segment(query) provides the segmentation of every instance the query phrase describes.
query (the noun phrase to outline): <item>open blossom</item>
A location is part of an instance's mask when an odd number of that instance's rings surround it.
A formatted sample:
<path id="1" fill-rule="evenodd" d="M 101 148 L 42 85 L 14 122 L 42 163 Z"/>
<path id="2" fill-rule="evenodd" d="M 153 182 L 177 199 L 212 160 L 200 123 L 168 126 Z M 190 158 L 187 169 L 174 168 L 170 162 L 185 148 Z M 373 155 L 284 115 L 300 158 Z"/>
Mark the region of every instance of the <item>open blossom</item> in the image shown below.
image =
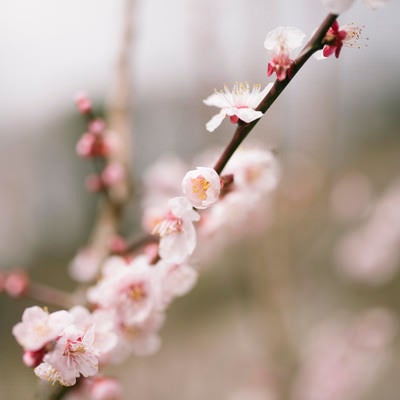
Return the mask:
<path id="1" fill-rule="evenodd" d="M 323 5 L 325 6 L 328 11 L 334 14 L 340 14 L 347 10 L 351 7 L 355 0 L 322 0 Z M 390 0 L 361 0 L 365 5 L 370 8 L 375 9 L 383 7 Z"/>
<path id="2" fill-rule="evenodd" d="M 215 130 L 222 122 L 225 117 L 229 115 L 231 123 L 236 123 L 241 120 L 247 123 L 251 122 L 260 118 L 264 114 L 260 111 L 255 111 L 256 108 L 271 88 L 272 84 L 267 85 L 262 91 L 260 85 L 254 85 L 252 91 L 249 84 L 235 83 L 231 92 L 225 85 L 224 91 L 217 91 L 213 94 L 203 101 L 206 105 L 221 108 L 220 112 L 211 118 L 206 125 L 206 129 L 211 132 Z"/>
<path id="3" fill-rule="evenodd" d="M 188 171 L 182 181 L 182 191 L 192 204 L 195 207 L 201 209 L 205 209 L 217 201 L 221 190 L 221 183 L 220 178 L 216 171 L 212 168 L 198 167 L 194 170 Z"/>
<path id="4" fill-rule="evenodd" d="M 100 309 L 95 310 L 91 314 L 89 310 L 82 306 L 75 306 L 69 311 L 73 318 L 74 325 L 79 329 L 83 331 L 87 331 L 94 327 L 93 336 L 94 334 L 93 343 L 93 347 L 99 357 L 99 361 L 106 359 L 109 353 L 113 350 L 117 343 L 117 336 L 114 331 L 114 324 L 107 311 Z"/>
<path id="5" fill-rule="evenodd" d="M 338 23 L 336 20 L 329 29 L 324 39 L 327 44 L 323 48 L 322 53 L 322 57 L 318 55 L 317 56 L 319 59 L 328 57 L 334 54 L 336 58 L 338 58 L 343 46 L 348 47 L 359 47 L 358 43 L 361 37 L 362 30 L 363 29 L 353 24 L 344 25 L 340 28 Z"/>
<path id="6" fill-rule="evenodd" d="M 157 290 L 153 276 L 154 272 L 148 263 L 146 257 L 138 257 L 129 264 L 121 258 L 117 257 L 113 257 L 108 260 L 103 269 L 103 277 L 96 286 L 92 287 L 88 292 L 88 297 L 89 301 L 103 308 L 109 308 L 116 310 L 124 324 L 130 325 L 144 321 L 154 309 L 156 296 L 155 291 Z"/>
<path id="7" fill-rule="evenodd" d="M 294 27 L 277 27 L 277 28 L 269 32 L 264 42 L 264 47 L 272 53 L 272 59 L 269 61 L 267 69 L 267 76 L 271 76 L 275 72 L 277 76 L 277 79 L 281 81 L 286 79 L 292 68 L 294 62 L 291 56 L 291 52 L 301 46 L 306 35 L 300 30 Z"/>
<path id="8" fill-rule="evenodd" d="M 97 375 L 98 369 L 98 354 L 96 350 L 93 346 L 94 340 L 94 327 L 84 332 L 72 325 L 66 328 L 63 334 L 56 343 L 54 350 L 46 354 L 44 358 L 44 362 L 39 365 L 34 371 L 37 376 L 42 379 L 51 382 L 58 382 L 65 386 L 71 386 L 76 383 L 76 379 L 81 375 L 85 377 Z"/>
<path id="9" fill-rule="evenodd" d="M 13 331 L 12 331 L 18 342 L 25 350 L 32 351 L 38 351 L 48 343 L 56 339 L 60 335 L 64 328 L 72 323 L 72 316 L 66 311 L 58 311 L 50 314 L 45 310 L 37 306 L 33 306 L 26 309 L 23 314 L 21 322 L 14 326 Z"/>
<path id="10" fill-rule="evenodd" d="M 193 223 L 195 221 L 199 221 L 200 217 L 198 213 L 194 211 L 191 202 L 185 197 L 174 197 L 168 201 L 169 211 L 167 214 L 153 229 L 153 233 L 160 235 L 159 252 L 160 257 L 165 261 L 173 263 L 180 263 L 186 260 L 194 251 L 196 244 L 196 232 Z"/>

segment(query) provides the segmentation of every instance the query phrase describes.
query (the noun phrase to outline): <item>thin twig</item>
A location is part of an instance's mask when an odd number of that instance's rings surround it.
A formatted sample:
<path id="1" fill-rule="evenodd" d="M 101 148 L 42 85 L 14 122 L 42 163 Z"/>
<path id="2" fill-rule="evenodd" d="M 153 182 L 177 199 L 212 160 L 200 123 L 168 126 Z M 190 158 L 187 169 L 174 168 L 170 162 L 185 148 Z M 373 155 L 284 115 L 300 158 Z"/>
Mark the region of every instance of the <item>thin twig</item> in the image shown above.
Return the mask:
<path id="1" fill-rule="evenodd" d="M 40 302 L 46 305 L 52 305 L 60 307 L 66 309 L 68 309 L 75 305 L 73 298 L 70 294 L 55 288 L 39 283 L 34 282 L 30 282 L 27 289 L 24 294 L 24 296 Z"/>
<path id="2" fill-rule="evenodd" d="M 107 192 L 108 196 L 101 199 L 97 216 L 91 236 L 89 246 L 95 255 L 99 264 L 110 254 L 110 244 L 113 238 L 118 234 L 120 226 L 124 206 L 129 201 L 131 190 L 130 176 L 129 172 L 132 164 L 132 155 L 129 151 L 131 139 L 130 116 L 129 110 L 130 54 L 132 38 L 132 25 L 134 0 L 126 0 L 123 16 L 123 28 L 121 46 L 117 60 L 115 82 L 108 107 L 109 125 L 111 131 L 110 135 L 113 135 L 117 144 L 110 157 L 109 162 L 117 162 L 124 168 L 124 176 L 122 180 L 111 187 Z"/>

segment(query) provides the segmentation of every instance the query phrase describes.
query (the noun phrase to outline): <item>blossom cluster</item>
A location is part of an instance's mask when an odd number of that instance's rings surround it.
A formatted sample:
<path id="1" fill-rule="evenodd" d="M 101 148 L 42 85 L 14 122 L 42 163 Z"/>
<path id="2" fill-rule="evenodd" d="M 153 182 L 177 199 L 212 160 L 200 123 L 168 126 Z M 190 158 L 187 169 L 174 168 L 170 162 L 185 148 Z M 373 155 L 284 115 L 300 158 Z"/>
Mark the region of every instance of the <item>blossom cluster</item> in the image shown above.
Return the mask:
<path id="1" fill-rule="evenodd" d="M 76 388 L 75 398 L 90 398 L 95 400 L 120 397 L 120 389 L 114 380 L 101 375 L 103 368 L 110 364 L 121 362 L 132 354 L 140 356 L 153 354 L 160 346 L 159 332 L 164 322 L 167 309 L 175 298 L 186 294 L 195 286 L 198 272 L 193 265 L 218 251 L 230 241 L 243 238 L 244 226 L 246 234 L 262 229 L 271 218 L 269 206 L 280 175 L 278 162 L 272 151 L 255 148 L 242 148 L 231 154 L 222 174 L 207 166 L 218 156 L 213 152 L 199 157 L 198 167 L 190 170 L 180 162 L 172 160 L 156 165 L 145 174 L 142 225 L 148 236 L 158 238 L 134 251 L 108 257 L 101 265 L 101 272 L 98 277 L 99 262 L 88 253 L 75 260 L 72 269 L 72 276 L 81 281 L 99 279 L 86 290 L 85 305 L 50 313 L 47 309 L 35 306 L 25 309 L 21 321 L 14 326 L 13 334 L 23 349 L 23 360 L 41 379 L 73 387 L 81 377 L 88 378 Z M 92 160 L 98 171 L 87 179 L 87 188 L 94 192 L 105 191 L 126 178 L 126 169 L 112 157 L 118 150 L 119 143 L 104 121 L 94 115 L 91 102 L 84 94 L 76 98 L 78 109 L 87 119 L 87 131 L 79 140 L 76 149 L 79 156 Z M 226 86 L 223 91 L 217 91 L 204 100 L 205 105 L 221 108 L 208 122 L 205 128 L 212 133 L 227 116 L 232 123 L 241 125 L 251 123 L 262 117 L 262 103 L 274 87 L 271 82 L 265 86 L 236 83 L 231 92 Z M 278 27 L 267 34 L 264 46 L 271 56 L 267 66 L 267 76 L 275 75 L 278 83 L 291 78 L 296 64 L 293 52 L 301 46 L 306 35 L 296 27 Z M 354 44 L 361 32 L 353 26 L 340 26 L 336 21 L 327 31 L 320 45 L 324 58 L 334 54 L 338 58 L 343 46 Z M 325 1 L 330 8 L 334 2 L 341 9 L 352 1 L 341 2 Z M 115 246 L 126 251 L 119 241 Z M 368 4 L 378 5 L 376 0 Z"/>

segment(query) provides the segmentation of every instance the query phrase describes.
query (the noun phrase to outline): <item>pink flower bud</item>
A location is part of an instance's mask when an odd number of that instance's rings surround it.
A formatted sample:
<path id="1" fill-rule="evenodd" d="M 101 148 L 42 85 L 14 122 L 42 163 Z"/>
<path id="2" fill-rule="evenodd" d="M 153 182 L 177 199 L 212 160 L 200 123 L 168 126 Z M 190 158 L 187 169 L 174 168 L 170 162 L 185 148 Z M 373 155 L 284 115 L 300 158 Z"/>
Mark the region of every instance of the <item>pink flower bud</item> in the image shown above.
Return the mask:
<path id="1" fill-rule="evenodd" d="M 90 132 L 96 135 L 100 135 L 100 134 L 104 133 L 106 125 L 103 119 L 98 118 L 98 119 L 93 120 L 90 122 L 88 127 L 89 131 Z"/>
<path id="2" fill-rule="evenodd" d="M 120 163 L 116 162 L 111 162 L 113 163 L 109 163 L 103 171 L 101 177 L 105 186 L 112 186 L 122 181 L 124 177 L 125 173 L 123 166 Z"/>
<path id="3" fill-rule="evenodd" d="M 110 245 L 110 248 L 111 252 L 116 253 L 121 253 L 125 252 L 127 247 L 127 243 L 125 239 L 123 237 L 119 236 L 114 236 L 116 237 L 112 238 Z"/>
<path id="4" fill-rule="evenodd" d="M 43 360 L 43 358 L 46 352 L 44 348 L 41 349 L 36 351 L 27 351 L 29 350 L 24 351 L 23 357 L 23 361 L 25 365 L 31 368 L 34 368 L 40 364 Z"/>
<path id="5" fill-rule="evenodd" d="M 92 109 L 92 105 L 90 100 L 85 93 L 78 93 L 75 97 L 75 101 L 78 109 L 81 114 L 86 114 L 90 113 Z"/>
<path id="6" fill-rule="evenodd" d="M 76 146 L 76 150 L 77 154 L 81 157 L 90 157 L 92 152 L 92 149 L 96 140 L 93 134 L 89 133 L 84 133 L 78 142 Z"/>
<path id="7" fill-rule="evenodd" d="M 29 280 L 27 276 L 24 272 L 12 272 L 5 278 L 4 285 L 4 290 L 9 296 L 14 297 L 19 297 L 23 295 L 26 291 L 29 285 Z"/>

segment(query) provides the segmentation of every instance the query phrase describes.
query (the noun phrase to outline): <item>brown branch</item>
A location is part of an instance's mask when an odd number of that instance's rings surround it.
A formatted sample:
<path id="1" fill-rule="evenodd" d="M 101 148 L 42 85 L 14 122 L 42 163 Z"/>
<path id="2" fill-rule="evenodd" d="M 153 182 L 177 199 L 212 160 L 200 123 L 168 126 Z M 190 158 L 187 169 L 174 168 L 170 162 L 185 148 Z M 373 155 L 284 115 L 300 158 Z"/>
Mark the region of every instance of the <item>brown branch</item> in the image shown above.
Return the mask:
<path id="1" fill-rule="evenodd" d="M 107 195 L 101 199 L 94 227 L 90 236 L 89 245 L 99 264 L 109 255 L 111 240 L 117 235 L 120 228 L 121 220 L 124 206 L 129 201 L 131 190 L 130 172 L 130 167 L 132 163 L 132 155 L 130 151 L 130 141 L 131 129 L 129 108 L 130 98 L 129 94 L 130 72 L 130 54 L 132 39 L 132 23 L 134 0 L 126 0 L 123 16 L 123 28 L 121 46 L 118 57 L 116 68 L 116 73 L 114 87 L 111 94 L 108 109 L 108 114 L 110 133 L 117 144 L 110 157 L 109 162 L 116 162 L 123 166 L 124 172 L 124 178 L 119 182 L 108 189 Z"/>
<path id="2" fill-rule="evenodd" d="M 265 113 L 275 101 L 301 68 L 312 55 L 323 47 L 323 40 L 328 30 L 336 19 L 338 15 L 329 14 L 324 20 L 316 31 L 304 47 L 297 58 L 294 61 L 293 68 L 290 75 L 283 81 L 276 80 L 271 89 L 260 103 L 256 110 Z M 247 123 L 240 121 L 238 126 L 230 142 L 224 150 L 214 167 L 217 173 L 220 174 L 238 147 L 251 131 L 260 119 Z"/>
<path id="3" fill-rule="evenodd" d="M 43 284 L 34 282 L 30 282 L 26 290 L 23 294 L 24 297 L 27 297 L 40 302 L 46 305 L 52 305 L 67 309 L 72 307 L 77 304 L 72 295 L 61 290 L 53 288 Z"/>

